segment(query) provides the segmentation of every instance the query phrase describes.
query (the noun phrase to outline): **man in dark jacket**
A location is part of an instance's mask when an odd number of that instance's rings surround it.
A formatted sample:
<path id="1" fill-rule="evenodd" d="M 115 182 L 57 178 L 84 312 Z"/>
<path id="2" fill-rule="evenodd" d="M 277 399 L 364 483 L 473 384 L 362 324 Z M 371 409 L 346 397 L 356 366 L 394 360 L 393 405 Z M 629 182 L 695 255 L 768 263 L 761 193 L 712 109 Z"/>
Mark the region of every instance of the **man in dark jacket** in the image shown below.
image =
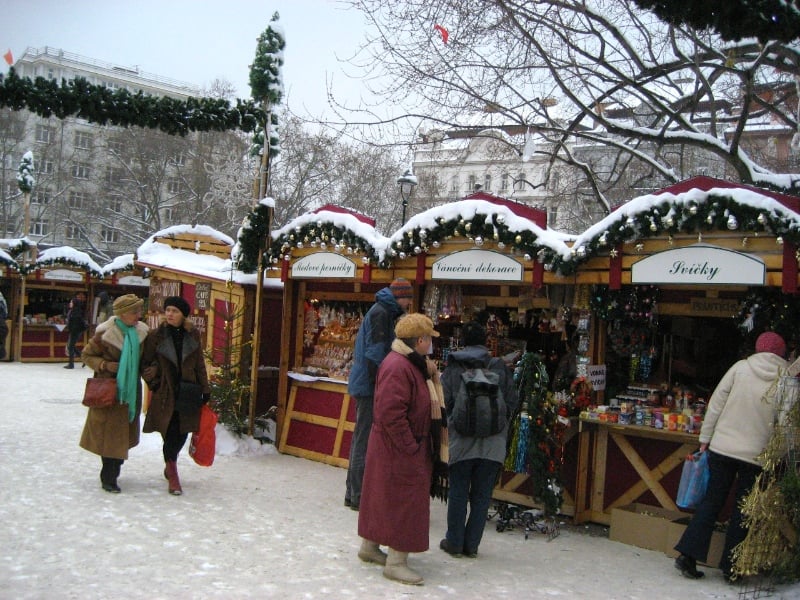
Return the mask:
<path id="1" fill-rule="evenodd" d="M 354 351 L 353 364 L 348 381 L 348 393 L 356 402 L 356 419 L 351 443 L 344 504 L 354 510 L 358 510 L 363 480 L 368 439 L 373 420 L 374 389 L 378 368 L 391 349 L 391 344 L 395 337 L 394 330 L 396 320 L 407 311 L 412 301 L 413 291 L 410 282 L 402 278 L 397 278 L 387 287 L 381 289 L 375 295 L 376 302 L 369 310 L 365 316 L 357 334 Z"/>
<path id="2" fill-rule="evenodd" d="M 486 521 L 492 493 L 498 474 L 505 458 L 508 424 L 518 406 L 518 397 L 511 373 L 500 358 L 492 359 L 486 346 L 486 331 L 476 320 L 463 325 L 464 349 L 450 353 L 447 365 L 442 375 L 445 405 L 448 416 L 449 460 L 449 481 L 446 537 L 440 541 L 440 548 L 453 556 L 476 556 Z M 499 375 L 498 387 L 506 404 L 506 420 L 498 433 L 484 437 L 473 437 L 459 434 L 452 422 L 456 395 L 460 386 L 462 373 L 471 368 L 487 368 Z M 467 506 L 469 502 L 469 515 L 467 519 Z"/>
<path id="3" fill-rule="evenodd" d="M 69 362 L 64 368 L 70 369 L 74 369 L 74 360 L 78 353 L 76 346 L 78 341 L 88 327 L 88 323 L 86 319 L 86 296 L 84 292 L 78 292 L 74 298 L 70 301 L 67 317 L 67 330 L 69 334 L 67 345 L 67 351 Z"/>

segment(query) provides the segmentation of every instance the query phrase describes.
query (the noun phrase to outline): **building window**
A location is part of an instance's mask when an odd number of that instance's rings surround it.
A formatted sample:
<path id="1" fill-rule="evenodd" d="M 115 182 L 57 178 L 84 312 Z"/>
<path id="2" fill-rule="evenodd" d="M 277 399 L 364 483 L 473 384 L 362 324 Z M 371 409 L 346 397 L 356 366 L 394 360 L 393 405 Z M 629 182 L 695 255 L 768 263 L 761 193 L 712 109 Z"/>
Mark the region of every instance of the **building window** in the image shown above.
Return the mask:
<path id="1" fill-rule="evenodd" d="M 53 134 L 51 126 L 44 125 L 38 124 L 40 125 L 36 125 L 36 129 L 35 133 L 36 137 L 36 141 L 42 143 L 48 143 L 52 141 Z"/>
<path id="2" fill-rule="evenodd" d="M 500 186 L 500 190 L 503 191 L 508 191 L 509 177 L 508 173 L 504 173 L 501 175 Z"/>
<path id="3" fill-rule="evenodd" d="M 548 207 L 547 222 L 549 228 L 555 228 L 557 224 L 558 214 L 558 205 L 551 205 Z"/>
<path id="4" fill-rule="evenodd" d="M 451 179 L 450 191 L 455 192 L 459 191 L 458 190 L 458 177 L 454 175 Z"/>
<path id="5" fill-rule="evenodd" d="M 123 169 L 119 168 L 112 167 L 108 167 L 106 174 L 106 183 L 110 185 L 117 185 L 121 183 L 123 179 L 124 173 Z"/>
<path id="6" fill-rule="evenodd" d="M 101 230 L 101 237 L 104 242 L 111 243 L 118 243 L 120 238 L 119 231 L 108 227 L 102 227 Z"/>
<path id="7" fill-rule="evenodd" d="M 43 236 L 47 235 L 49 230 L 48 223 L 47 219 L 42 219 L 31 222 L 31 234 L 37 236 Z"/>
<path id="8" fill-rule="evenodd" d="M 120 140 L 115 139 L 113 140 L 108 140 L 107 143 L 108 150 L 114 154 L 120 155 L 123 153 L 125 146 L 124 142 Z"/>
<path id="9" fill-rule="evenodd" d="M 68 204 L 69 208 L 74 209 L 82 209 L 86 207 L 87 201 L 87 195 L 82 192 L 71 191 L 68 198 Z"/>
<path id="10" fill-rule="evenodd" d="M 517 178 L 514 182 L 514 191 L 525 191 L 526 187 L 526 176 L 525 172 L 520 172 Z"/>
<path id="11" fill-rule="evenodd" d="M 467 183 L 466 192 L 470 192 L 474 191 L 477 180 L 475 175 L 469 175 L 467 178 Z"/>
<path id="12" fill-rule="evenodd" d="M 53 174 L 54 170 L 54 164 L 52 160 L 45 160 L 40 163 L 40 174 Z"/>
<path id="13" fill-rule="evenodd" d="M 80 230 L 79 226 L 72 224 L 66 226 L 65 233 L 65 238 L 69 240 L 77 240 L 81 239 Z"/>
<path id="14" fill-rule="evenodd" d="M 122 200 L 118 198 L 110 198 L 108 201 L 107 206 L 110 211 L 117 213 L 122 213 Z"/>
<path id="15" fill-rule="evenodd" d="M 75 134 L 74 147 L 81 149 L 91 149 L 92 146 L 93 136 L 91 133 L 83 131 L 76 131 Z"/>
<path id="16" fill-rule="evenodd" d="M 177 166 L 184 166 L 186 161 L 185 155 L 182 153 L 177 153 L 173 158 L 173 164 Z"/>
<path id="17" fill-rule="evenodd" d="M 72 166 L 71 171 L 73 177 L 80 179 L 88 179 L 90 174 L 90 166 L 86 163 L 77 163 Z"/>
<path id="18" fill-rule="evenodd" d="M 175 212 L 174 208 L 170 207 L 163 209 L 163 217 L 166 222 L 171 222 L 174 220 Z"/>
<path id="19" fill-rule="evenodd" d="M 49 190 L 45 189 L 37 189 L 32 193 L 31 198 L 31 204 L 40 205 L 48 205 L 51 199 L 51 194 Z"/>
<path id="20" fill-rule="evenodd" d="M 483 191 L 490 192 L 491 190 L 491 184 L 492 182 L 491 175 L 487 174 L 484 177 Z"/>
<path id="21" fill-rule="evenodd" d="M 170 179 L 167 183 L 167 189 L 168 193 L 175 195 L 180 194 L 182 190 L 182 182 L 178 179 Z"/>

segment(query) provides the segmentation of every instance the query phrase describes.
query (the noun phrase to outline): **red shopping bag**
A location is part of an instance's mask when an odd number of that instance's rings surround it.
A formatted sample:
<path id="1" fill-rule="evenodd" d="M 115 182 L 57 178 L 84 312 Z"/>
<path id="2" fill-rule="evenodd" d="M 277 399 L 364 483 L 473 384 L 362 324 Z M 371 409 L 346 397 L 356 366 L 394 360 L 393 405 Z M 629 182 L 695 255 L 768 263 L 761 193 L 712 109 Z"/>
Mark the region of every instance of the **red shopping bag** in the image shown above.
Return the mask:
<path id="1" fill-rule="evenodd" d="M 215 434 L 215 429 L 218 419 L 217 414 L 206 404 L 202 404 L 200 411 L 200 418 L 198 431 L 192 434 L 189 450 L 189 454 L 198 465 L 207 467 L 212 465 L 214 460 L 216 439 Z"/>

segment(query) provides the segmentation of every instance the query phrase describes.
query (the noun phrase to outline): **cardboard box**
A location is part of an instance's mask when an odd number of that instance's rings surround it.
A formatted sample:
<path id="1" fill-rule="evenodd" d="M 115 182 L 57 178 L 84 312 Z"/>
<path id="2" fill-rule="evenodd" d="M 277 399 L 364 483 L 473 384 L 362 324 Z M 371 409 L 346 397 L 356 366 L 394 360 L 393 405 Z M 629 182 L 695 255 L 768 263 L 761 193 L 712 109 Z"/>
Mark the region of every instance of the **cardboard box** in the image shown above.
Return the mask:
<path id="1" fill-rule="evenodd" d="M 672 521 L 668 527 L 666 539 L 665 553 L 671 557 L 675 557 L 679 554 L 673 549 L 679 540 L 686 528 L 691 517 L 689 514 L 683 514 L 682 516 Z M 717 568 L 721 559 L 725 541 L 725 532 L 714 531 L 712 536 L 706 561 L 698 561 L 705 565 L 713 568 Z"/>
<path id="2" fill-rule="evenodd" d="M 609 539 L 646 549 L 664 551 L 667 543 L 668 528 L 672 525 L 672 520 L 681 517 L 684 513 L 663 508 L 639 503 L 634 503 L 618 508 L 612 509 Z"/>
<path id="3" fill-rule="evenodd" d="M 661 551 L 671 557 L 676 557 L 677 553 L 674 548 L 684 531 L 691 517 L 689 513 L 638 503 L 634 503 L 618 508 L 612 509 L 609 539 L 646 549 Z M 718 566 L 724 546 L 725 534 L 716 530 L 712 536 L 707 560 L 701 564 L 714 568 Z"/>

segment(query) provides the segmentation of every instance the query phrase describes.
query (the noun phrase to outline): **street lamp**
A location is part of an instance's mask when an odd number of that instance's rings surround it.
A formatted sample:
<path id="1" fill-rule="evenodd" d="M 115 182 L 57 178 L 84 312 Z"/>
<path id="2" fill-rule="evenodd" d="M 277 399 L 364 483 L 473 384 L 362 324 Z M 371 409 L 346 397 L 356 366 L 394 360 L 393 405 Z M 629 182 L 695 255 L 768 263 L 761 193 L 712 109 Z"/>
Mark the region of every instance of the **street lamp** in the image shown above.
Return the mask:
<path id="1" fill-rule="evenodd" d="M 407 169 L 402 176 L 397 178 L 397 183 L 400 188 L 400 192 L 402 200 L 402 220 L 401 225 L 404 225 L 406 220 L 406 209 L 408 205 L 408 202 L 418 182 L 416 176 L 412 173 L 411 169 Z"/>

